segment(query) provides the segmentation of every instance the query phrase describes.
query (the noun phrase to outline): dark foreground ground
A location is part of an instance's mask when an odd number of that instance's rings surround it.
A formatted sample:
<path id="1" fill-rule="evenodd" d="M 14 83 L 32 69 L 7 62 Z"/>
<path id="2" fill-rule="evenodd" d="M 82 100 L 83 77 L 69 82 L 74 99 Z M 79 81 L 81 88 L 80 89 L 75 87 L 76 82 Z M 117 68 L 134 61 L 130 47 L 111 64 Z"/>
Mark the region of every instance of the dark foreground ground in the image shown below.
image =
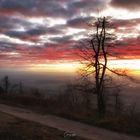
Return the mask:
<path id="1" fill-rule="evenodd" d="M 57 96 L 50 98 L 46 98 L 35 96 L 29 94 L 29 95 L 10 94 L 6 95 L 2 94 L 4 95 L 0 95 L 0 103 L 2 104 L 6 104 L 10 106 L 16 106 L 16 107 L 28 109 L 40 114 L 52 114 L 56 116 L 61 116 L 61 117 L 89 124 L 94 126 L 103 128 L 107 129 L 121 133 L 124 133 L 128 135 L 132 135 L 140 137 L 140 113 L 135 112 L 135 106 L 131 106 L 125 111 L 127 112 L 120 111 L 116 113 L 108 112 L 106 114 L 105 118 L 101 119 L 100 120 L 98 116 L 96 110 L 91 110 L 85 106 L 87 105 L 85 104 L 80 104 L 71 101 L 70 99 L 74 99 L 70 96 L 69 98 L 68 94 Z"/>
<path id="2" fill-rule="evenodd" d="M 77 137 L 64 137 L 64 132 L 58 130 L 54 128 L 49 127 L 40 125 L 40 124 L 29 121 L 22 119 L 20 119 L 16 117 L 0 112 L 0 140 L 84 140 L 84 139 Z"/>
<path id="3" fill-rule="evenodd" d="M 44 136 L 45 133 L 42 133 L 42 131 L 39 131 L 46 127 L 39 127 L 39 129 L 35 131 L 36 130 L 30 128 L 34 128 L 31 123 L 27 123 L 28 126 L 26 131 L 24 131 L 25 127 L 22 129 L 23 124 L 18 123 L 16 124 L 19 124 L 18 131 L 15 130 L 13 134 L 16 134 L 18 132 L 26 132 L 24 135 L 26 136 L 30 135 L 31 136 L 35 136 L 31 139 L 43 140 L 48 138 L 49 140 L 58 140 L 62 139 L 62 140 L 66 139 L 73 140 L 82 140 L 78 137 L 75 136 L 79 136 L 86 139 L 93 140 L 139 140 L 139 138 L 119 133 L 117 133 L 107 130 L 100 128 L 99 128 L 85 124 L 67 119 L 61 118 L 63 117 L 58 117 L 54 115 L 36 113 L 32 111 L 26 109 L 22 109 L 17 107 L 13 107 L 1 104 L 0 105 L 0 111 L 13 115 L 19 118 L 29 120 L 34 122 L 39 123 L 45 126 L 50 126 L 48 127 L 56 128 L 62 131 L 64 131 L 67 133 L 57 133 L 57 131 L 55 129 L 51 131 L 52 133 L 47 129 L 47 130 L 43 132 L 49 132 L 46 134 L 51 134 Z M 12 132 L 11 128 L 8 132 Z M 31 138 L 29 138 L 26 138 L 27 140 Z M 19 131 L 19 130 L 21 130 L 23 131 Z M 33 131 L 33 130 L 34 130 L 34 134 Z"/>

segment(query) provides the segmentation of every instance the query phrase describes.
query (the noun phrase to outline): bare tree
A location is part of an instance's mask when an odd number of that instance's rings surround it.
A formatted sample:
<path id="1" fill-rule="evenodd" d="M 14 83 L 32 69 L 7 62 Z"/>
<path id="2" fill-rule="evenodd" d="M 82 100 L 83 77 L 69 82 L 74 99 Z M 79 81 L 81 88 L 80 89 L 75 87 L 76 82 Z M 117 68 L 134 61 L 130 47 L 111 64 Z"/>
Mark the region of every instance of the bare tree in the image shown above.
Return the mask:
<path id="1" fill-rule="evenodd" d="M 23 85 L 21 81 L 19 83 L 19 93 L 22 94 L 23 92 Z"/>
<path id="2" fill-rule="evenodd" d="M 104 97 L 103 91 L 104 83 L 104 79 L 106 70 L 107 62 L 107 49 L 105 48 L 106 46 L 105 47 L 105 42 L 107 38 L 106 37 L 106 27 L 107 21 L 106 23 L 106 19 L 105 17 L 103 18 L 98 18 L 97 22 L 96 23 L 96 36 L 93 36 L 92 40 L 91 38 L 91 46 L 95 54 L 94 57 L 95 62 L 94 63 L 95 71 L 95 75 L 96 89 L 98 105 L 98 109 L 100 117 L 104 115 L 105 113 L 106 107 Z M 102 60 L 100 59 L 101 57 L 102 55 Z M 95 42 L 96 40 L 96 44 Z"/>
<path id="3" fill-rule="evenodd" d="M 105 86 L 106 70 L 108 70 L 116 74 L 121 75 L 125 75 L 121 73 L 117 73 L 117 72 L 112 70 L 107 67 L 108 57 L 108 48 L 111 47 L 115 38 L 108 30 L 110 30 L 109 25 L 109 23 L 105 16 L 102 18 L 98 18 L 96 22 L 94 24 L 94 32 L 96 32 L 92 34 L 90 40 L 88 38 L 87 44 L 82 47 L 82 55 L 80 55 L 81 57 L 85 59 L 84 64 L 87 63 L 86 68 L 84 68 L 84 73 L 85 71 L 86 75 L 84 74 L 85 77 L 89 75 L 94 73 L 95 77 L 95 86 L 94 95 L 96 92 L 97 98 L 97 103 L 99 118 L 104 117 L 106 110 L 106 105 L 104 92 Z"/>
<path id="4" fill-rule="evenodd" d="M 108 81 L 108 75 L 106 72 L 107 70 L 116 75 L 125 77 L 136 82 L 135 79 L 130 76 L 127 75 L 127 71 L 126 70 L 122 70 L 112 69 L 107 66 L 108 58 L 109 55 L 113 56 L 113 55 L 109 53 L 112 53 L 112 51 L 109 52 L 109 48 L 110 48 L 114 47 L 115 43 L 116 36 L 113 34 L 111 32 L 112 27 L 110 19 L 105 17 L 100 17 L 102 18 L 97 18 L 96 22 L 93 24 L 92 25 L 93 29 L 93 33 L 92 33 L 90 38 L 86 39 L 80 47 L 81 52 L 79 55 L 85 60 L 80 62 L 86 64 L 86 66 L 81 70 L 82 72 L 82 77 L 85 78 L 88 76 L 93 77 L 90 75 L 94 74 L 94 78 L 95 83 L 93 83 L 94 88 L 92 93 L 97 95 L 97 103 L 98 113 L 100 118 L 104 117 L 104 116 L 106 112 L 106 99 L 105 95 L 106 89 L 106 84 L 110 84 Z"/>
<path id="5" fill-rule="evenodd" d="M 4 91 L 7 95 L 8 91 L 8 90 L 10 86 L 9 78 L 10 77 L 6 76 L 2 79 Z"/>

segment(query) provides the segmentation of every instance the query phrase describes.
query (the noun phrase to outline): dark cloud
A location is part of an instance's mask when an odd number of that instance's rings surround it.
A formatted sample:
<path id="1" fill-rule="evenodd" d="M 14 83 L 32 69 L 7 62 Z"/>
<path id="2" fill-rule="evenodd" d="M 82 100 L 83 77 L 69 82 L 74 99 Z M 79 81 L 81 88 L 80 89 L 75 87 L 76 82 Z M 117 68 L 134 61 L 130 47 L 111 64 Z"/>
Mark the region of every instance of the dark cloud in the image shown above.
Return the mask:
<path id="1" fill-rule="evenodd" d="M 14 27 L 15 26 L 14 22 L 15 24 L 15 20 L 13 20 L 9 17 L 7 17 L 1 16 L 0 19 L 0 28 L 2 28 L 9 29 Z M 10 22 L 13 21 L 13 23 Z"/>
<path id="2" fill-rule="evenodd" d="M 28 36 L 33 37 L 37 37 L 46 33 L 46 27 L 41 26 L 37 26 L 39 27 L 31 28 L 27 27 L 30 29 L 23 31 L 12 31 L 12 30 L 5 33 L 7 35 L 11 37 L 19 38 L 23 38 L 27 36 L 30 37 Z"/>
<path id="3" fill-rule="evenodd" d="M 17 29 L 21 27 L 24 27 L 26 30 L 26 28 L 30 28 L 34 25 L 29 22 L 28 21 L 13 17 L 5 16 L 0 16 L 0 32 L 3 33 L 4 33 L 10 30 Z"/>
<path id="4" fill-rule="evenodd" d="M 40 28 L 31 29 L 26 32 L 28 33 L 26 34 L 35 36 L 38 35 L 36 36 L 41 35 L 46 33 L 46 32 L 44 28 L 40 27 Z"/>
<path id="5" fill-rule="evenodd" d="M 68 11 L 68 9 L 63 7 L 63 4 L 59 3 L 56 1 L 48 1 L 46 4 L 45 8 L 44 5 L 41 5 L 41 6 L 43 10 L 42 11 L 46 16 L 53 17 L 57 17 L 66 18 L 71 17 L 74 13 L 74 11 Z"/>
<path id="6" fill-rule="evenodd" d="M 56 1 L 58 0 L 54 0 L 52 1 L 48 1 L 47 0 L 45 9 L 43 6 L 45 5 L 41 4 L 42 5 L 42 9 L 44 9 L 45 15 L 55 17 L 57 17 L 70 18 L 77 15 L 77 16 L 81 14 L 81 12 L 85 13 L 85 11 L 88 15 L 89 12 L 94 12 L 96 11 L 97 13 L 99 9 L 100 11 L 100 7 L 102 11 L 104 7 L 105 9 L 106 1 L 102 0 L 78 0 L 80 1 L 72 0 L 66 0 L 64 1 L 60 0 Z"/>
<path id="7" fill-rule="evenodd" d="M 134 27 L 140 23 L 140 18 L 135 18 L 137 19 L 130 19 L 132 20 L 128 19 L 113 19 L 111 24 L 112 24 L 114 28 L 124 27 L 129 28 L 133 27 L 134 25 Z"/>
<path id="8" fill-rule="evenodd" d="M 76 17 L 78 18 L 71 19 L 67 21 L 67 25 L 74 28 L 86 28 L 90 22 L 95 18 L 91 17 Z"/>
<path id="9" fill-rule="evenodd" d="M 59 29 L 56 28 L 58 27 L 49 27 L 49 28 L 42 26 L 37 26 L 39 27 L 28 29 L 30 30 L 20 31 L 9 31 L 5 32 L 5 36 L 6 35 L 13 38 L 18 38 L 22 40 L 35 41 L 35 42 L 39 41 L 39 37 L 42 35 L 47 35 L 45 36 L 54 35 L 60 34 L 63 32 Z"/>
<path id="10" fill-rule="evenodd" d="M 102 0 L 83 0 L 79 1 L 76 1 L 70 2 L 68 7 L 73 11 L 78 12 L 87 12 L 85 13 L 92 12 L 98 12 L 99 10 L 103 10 L 104 9 L 106 5 L 106 1 Z"/>
<path id="11" fill-rule="evenodd" d="M 139 10 L 140 6 L 140 0 L 112 0 L 110 4 L 115 7 L 120 8 L 122 8 L 130 10 Z M 126 16 L 127 16 L 127 15 L 126 14 Z"/>
<path id="12" fill-rule="evenodd" d="M 55 35 L 63 33 L 62 28 L 64 28 L 60 26 L 56 26 L 54 27 L 50 27 L 46 29 L 46 34 L 49 35 Z"/>
<path id="13" fill-rule="evenodd" d="M 26 33 L 25 32 L 17 31 L 10 31 L 5 34 L 11 37 L 21 38 L 22 37 L 26 35 Z"/>
<path id="14" fill-rule="evenodd" d="M 111 26 L 110 26 L 114 31 L 113 35 L 114 34 L 118 39 L 119 36 L 119 39 L 121 34 L 121 38 L 128 36 L 127 38 L 129 38 L 130 34 L 132 36 L 134 33 L 134 37 L 135 36 L 140 33 L 138 29 L 136 28 L 138 27 L 140 22 L 140 18 L 136 18 L 132 19 L 112 19 L 111 22 Z"/>
<path id="15" fill-rule="evenodd" d="M 129 38 L 131 37 L 125 38 L 120 39 L 122 40 L 117 40 L 115 44 L 116 46 L 123 47 L 128 47 L 128 46 L 132 48 L 133 49 L 135 49 L 136 46 L 139 46 L 140 40 L 140 36 L 136 37 L 135 38 L 133 37 Z"/>
<path id="16" fill-rule="evenodd" d="M 0 4 L 0 11 L 3 12 L 10 14 L 10 11 L 12 15 L 12 13 L 16 14 L 20 13 L 24 15 L 30 15 L 39 13 L 39 9 L 38 8 L 40 1 L 41 0 L 25 0 L 21 2 L 22 1 L 16 0 L 2 0 Z"/>
<path id="17" fill-rule="evenodd" d="M 86 13 L 95 11 L 98 12 L 98 10 L 102 10 L 105 7 L 106 1 L 100 0 L 83 0 L 77 1 L 73 0 L 69 1 L 68 0 L 64 1 L 60 0 L 25 0 L 21 2 L 22 1 L 16 0 L 2 0 L 0 4 L 0 12 L 4 14 L 17 14 L 19 13 L 28 16 L 40 16 L 42 15 L 50 17 L 58 17 L 69 18 L 74 16 L 80 14 L 80 12 L 86 12 Z"/>
<path id="18" fill-rule="evenodd" d="M 82 1 L 77 2 L 73 3 L 77 6 L 76 7 L 82 8 L 93 7 L 93 9 L 94 9 L 98 8 L 99 5 L 100 7 L 104 6 L 105 1 L 101 0 L 96 1 L 98 0 L 84 0 Z M 97 8 L 95 8 L 95 7 L 96 7 Z"/>
<path id="19" fill-rule="evenodd" d="M 59 1 L 55 0 L 25 0 L 21 2 L 22 1 L 16 0 L 5 0 L 0 3 L 0 10 L 1 12 L 5 12 L 5 13 L 8 12 L 8 14 L 13 13 L 15 14 L 19 13 L 27 16 L 32 16 L 43 15 L 53 17 L 51 16 L 58 17 L 58 16 L 63 17 L 70 16 L 71 14 L 71 12 L 68 12 L 66 8 L 63 7 L 63 3 Z M 9 11 L 11 12 L 9 12 L 7 11 Z"/>
<path id="20" fill-rule="evenodd" d="M 27 8 L 27 9 L 32 7 L 37 4 L 37 1 L 39 0 L 34 0 L 36 1 L 34 4 L 33 0 L 27 0 L 29 1 L 25 0 L 21 2 L 17 0 L 2 0 L 1 4 L 0 5 L 2 8 L 14 9 L 15 7 L 15 9 L 22 8 Z"/>
<path id="21" fill-rule="evenodd" d="M 17 45 L 19 44 L 13 43 L 9 43 L 5 41 L 0 41 L 0 51 L 5 51 L 3 52 L 11 51 L 15 50 Z"/>
<path id="22" fill-rule="evenodd" d="M 16 0 L 0 0 L 0 34 L 5 36 L 0 37 L 0 53 L 3 52 L 0 58 L 4 60 L 8 59 L 9 63 L 11 58 L 14 57 L 10 52 L 17 52 L 22 56 L 17 60 L 29 62 L 44 60 L 49 59 L 53 60 L 61 58 L 71 57 L 72 53 L 76 50 L 78 43 L 78 36 L 82 41 L 82 37 L 86 37 L 87 33 L 86 31 L 81 31 L 74 33 L 67 29 L 71 28 L 76 29 L 87 29 L 88 23 L 94 19 L 94 17 L 90 17 L 91 13 L 95 14 L 99 11 L 102 11 L 106 6 L 108 0 L 22 0 L 24 1 Z M 125 33 L 135 33 L 138 31 L 133 31 L 134 27 L 140 23 L 140 19 L 124 20 L 117 19 L 113 19 L 113 24 L 117 33 L 120 32 L 119 27 L 125 27 Z M 140 42 L 139 38 L 123 38 L 117 42 L 116 41 L 116 46 L 122 48 L 122 52 L 127 51 L 129 45 L 136 47 Z M 135 0 L 132 1 L 128 0 L 127 3 L 123 0 L 112 0 L 111 5 L 113 6 L 126 8 L 131 9 L 131 6 L 137 8 L 140 2 Z M 66 24 L 59 23 L 58 17 L 66 22 Z M 21 43 L 13 43 L 15 39 L 18 39 L 22 41 Z M 36 21 L 41 19 L 43 21 Z M 9 57 L 7 56 L 9 52 Z"/>
<path id="23" fill-rule="evenodd" d="M 70 42 L 72 38 L 72 36 L 65 36 L 61 37 L 54 37 L 49 39 L 55 43 L 59 44 L 66 43 Z"/>

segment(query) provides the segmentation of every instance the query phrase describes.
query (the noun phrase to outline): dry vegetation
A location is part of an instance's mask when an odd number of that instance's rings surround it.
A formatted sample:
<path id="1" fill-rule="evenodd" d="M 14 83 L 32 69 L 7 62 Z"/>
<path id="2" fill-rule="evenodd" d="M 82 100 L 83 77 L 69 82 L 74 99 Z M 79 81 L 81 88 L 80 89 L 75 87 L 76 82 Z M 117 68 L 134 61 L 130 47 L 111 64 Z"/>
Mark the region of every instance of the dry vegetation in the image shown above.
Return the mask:
<path id="1" fill-rule="evenodd" d="M 2 103 L 20 107 L 27 108 L 39 113 L 49 113 L 75 120 L 83 122 L 100 127 L 103 127 L 111 130 L 129 134 L 137 136 L 140 136 L 140 114 L 136 112 L 129 108 L 126 112 L 119 112 L 117 115 L 116 112 L 107 112 L 104 119 L 99 119 L 97 114 L 97 110 L 92 108 L 87 108 L 85 100 L 79 101 L 78 102 L 79 96 L 80 95 L 68 94 L 63 94 L 56 96 L 56 95 L 49 98 L 45 98 L 29 95 L 18 95 L 20 94 L 4 95 L 4 94 L 0 96 L 0 103 Z"/>
<path id="2" fill-rule="evenodd" d="M 23 120 L 24 119 L 19 119 L 15 117 L 0 112 L 0 140 L 84 140 L 84 139 L 77 137 L 64 137 L 64 132 L 60 131 L 59 131 L 56 129 L 40 125 L 36 123 L 31 122 Z"/>

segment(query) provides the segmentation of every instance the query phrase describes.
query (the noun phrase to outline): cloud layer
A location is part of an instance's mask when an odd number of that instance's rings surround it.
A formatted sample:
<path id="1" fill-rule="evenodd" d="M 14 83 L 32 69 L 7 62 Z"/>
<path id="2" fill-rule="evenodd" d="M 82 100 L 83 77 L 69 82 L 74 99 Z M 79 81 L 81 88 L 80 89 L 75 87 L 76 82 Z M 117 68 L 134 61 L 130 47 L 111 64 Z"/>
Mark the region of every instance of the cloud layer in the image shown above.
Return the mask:
<path id="1" fill-rule="evenodd" d="M 112 6 L 119 8 L 124 8 L 130 10 L 139 10 L 140 6 L 140 1 L 138 0 L 112 0 L 111 3 Z M 127 16 L 127 15 L 126 14 L 126 16 Z"/>
<path id="2" fill-rule="evenodd" d="M 109 0 L 44 0 L 26 0 L 22 1 L 16 0 L 1 0 L 0 5 L 0 65 L 15 66 L 24 65 L 53 62 L 54 61 L 76 61 L 77 57 L 75 54 L 80 41 L 87 37 L 89 28 L 88 23 L 95 21 L 96 17 L 99 15 L 99 11 L 103 11 L 108 10 L 109 7 L 116 8 L 125 8 L 131 12 L 133 8 L 134 9 L 138 10 L 140 4 L 139 0 L 128 1 L 124 0 L 112 0 L 109 4 Z M 112 49 L 113 53 L 121 56 L 126 55 L 130 56 L 130 51 L 132 56 L 140 57 L 139 45 L 140 39 L 139 35 L 140 31 L 140 17 L 128 19 L 130 18 L 124 19 L 113 18 L 112 23 L 114 26 L 114 31 L 117 35 L 116 48 Z"/>

